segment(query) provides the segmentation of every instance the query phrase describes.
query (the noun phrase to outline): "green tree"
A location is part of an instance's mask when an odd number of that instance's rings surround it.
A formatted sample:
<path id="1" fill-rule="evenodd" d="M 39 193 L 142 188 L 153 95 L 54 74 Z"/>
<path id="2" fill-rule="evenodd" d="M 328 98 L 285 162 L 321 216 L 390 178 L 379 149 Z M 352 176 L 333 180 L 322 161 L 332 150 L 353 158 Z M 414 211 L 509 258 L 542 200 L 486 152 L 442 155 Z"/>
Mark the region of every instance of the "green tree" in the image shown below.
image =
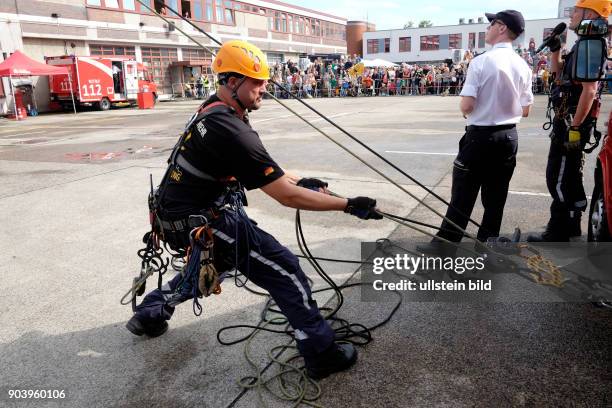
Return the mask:
<path id="1" fill-rule="evenodd" d="M 420 20 L 418 27 L 421 28 L 425 28 L 432 27 L 433 25 L 433 23 L 429 20 L 422 20 L 421 22 Z"/>
<path id="2" fill-rule="evenodd" d="M 409 21 L 405 24 L 404 25 L 404 29 L 412 28 L 414 27 L 414 23 L 413 21 Z"/>

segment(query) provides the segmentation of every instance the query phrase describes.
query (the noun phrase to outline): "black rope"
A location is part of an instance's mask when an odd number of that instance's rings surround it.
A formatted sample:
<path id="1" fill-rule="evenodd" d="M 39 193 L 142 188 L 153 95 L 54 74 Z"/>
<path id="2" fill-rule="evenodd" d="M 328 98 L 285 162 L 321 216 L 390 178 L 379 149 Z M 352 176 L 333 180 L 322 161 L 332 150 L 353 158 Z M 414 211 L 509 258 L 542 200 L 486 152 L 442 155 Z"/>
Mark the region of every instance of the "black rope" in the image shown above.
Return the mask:
<path id="1" fill-rule="evenodd" d="M 367 285 L 361 282 L 338 285 L 325 271 L 317 261 L 321 260 L 332 262 L 359 264 L 371 264 L 371 262 L 329 258 L 320 258 L 314 257 L 305 239 L 299 209 L 296 213 L 295 223 L 296 237 L 298 241 L 298 245 L 303 254 L 301 257 L 307 259 L 319 275 L 329 286 L 325 288 L 312 291 L 312 294 L 321 293 L 333 290 L 338 300 L 334 308 L 326 307 L 320 308 L 321 312 L 326 312 L 325 317 L 334 331 L 336 341 L 345 341 L 357 345 L 365 345 L 372 341 L 372 331 L 381 327 L 390 321 L 401 305 L 403 296 L 398 292 L 394 291 L 398 297 L 396 304 L 384 320 L 370 327 L 359 323 L 352 323 L 345 319 L 336 316 L 338 312 L 344 303 L 344 297 L 342 291 L 347 289 Z M 225 326 L 218 330 L 216 337 L 219 343 L 223 345 L 234 345 L 246 341 L 257 331 L 264 331 L 272 333 L 288 335 L 294 338 L 294 330 L 287 328 L 283 330 L 273 329 L 263 326 L 272 320 L 268 315 L 273 314 L 277 317 L 282 314 L 276 307 L 274 300 L 267 294 L 255 291 L 245 285 L 244 288 L 255 294 L 268 297 L 260 315 L 260 319 L 256 325 L 248 325 L 244 324 Z M 246 335 L 230 340 L 224 340 L 223 336 L 226 331 L 239 330 L 250 330 Z M 278 325 L 286 324 L 286 321 L 271 323 Z"/>
<path id="2" fill-rule="evenodd" d="M 281 84 L 270 78 L 269 82 L 277 86 L 293 98 L 323 119 L 378 158 L 427 192 L 444 204 L 453 209 L 460 215 L 464 217 L 471 223 L 480 229 L 481 225 L 465 214 L 432 190 L 380 154 L 356 137 L 351 134 L 319 111 L 305 102 L 296 94 L 292 92 Z M 165 7 L 182 20 L 186 22 L 199 32 L 203 34 L 216 44 L 222 47 L 222 43 L 179 13 L 171 7 Z M 212 53 L 210 49 L 207 50 Z"/>

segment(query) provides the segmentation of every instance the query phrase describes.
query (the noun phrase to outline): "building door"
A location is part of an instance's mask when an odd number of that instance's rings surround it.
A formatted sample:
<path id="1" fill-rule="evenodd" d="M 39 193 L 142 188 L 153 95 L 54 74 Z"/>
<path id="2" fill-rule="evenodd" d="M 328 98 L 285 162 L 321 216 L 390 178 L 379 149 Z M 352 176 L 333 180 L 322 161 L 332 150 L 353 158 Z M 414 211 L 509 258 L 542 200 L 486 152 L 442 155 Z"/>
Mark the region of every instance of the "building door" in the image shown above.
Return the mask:
<path id="1" fill-rule="evenodd" d="M 124 75 L 125 81 L 125 91 L 127 95 L 127 99 L 136 99 L 138 91 L 138 78 L 137 65 L 136 61 L 124 61 L 123 66 Z"/>
<path id="2" fill-rule="evenodd" d="M 169 95 L 173 93 L 172 89 L 173 85 L 171 75 L 170 64 L 175 61 L 178 61 L 177 50 L 176 48 L 163 48 L 141 47 L 143 62 L 148 68 L 154 81 L 158 87 L 159 93 Z"/>

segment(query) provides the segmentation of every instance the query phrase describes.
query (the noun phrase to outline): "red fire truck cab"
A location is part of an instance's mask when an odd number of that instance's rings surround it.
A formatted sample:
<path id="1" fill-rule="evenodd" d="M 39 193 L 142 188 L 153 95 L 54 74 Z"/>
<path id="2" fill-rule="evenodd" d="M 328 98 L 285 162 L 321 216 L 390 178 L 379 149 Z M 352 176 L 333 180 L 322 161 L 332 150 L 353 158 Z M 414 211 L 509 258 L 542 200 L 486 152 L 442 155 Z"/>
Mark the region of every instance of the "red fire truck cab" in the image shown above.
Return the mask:
<path id="1" fill-rule="evenodd" d="M 136 103 L 138 92 L 152 92 L 155 100 L 157 97 L 157 86 L 152 80 L 146 67 L 135 60 L 128 57 L 70 56 L 59 56 L 55 57 L 46 57 L 46 64 L 57 66 L 63 66 L 69 69 L 75 102 L 82 105 L 92 105 L 101 110 L 108 110 L 113 103 L 123 102 Z M 63 106 L 68 106 L 72 104 L 70 81 L 67 75 L 55 75 L 50 82 L 50 92 L 51 100 L 58 102 Z"/>
<path id="2" fill-rule="evenodd" d="M 603 142 L 603 145 L 597 158 L 597 162 L 595 172 L 595 184 L 592 196 L 589 218 L 588 242 L 605 242 L 612 241 L 612 140 L 612 112 L 610 112 L 607 124 L 607 135 Z"/>

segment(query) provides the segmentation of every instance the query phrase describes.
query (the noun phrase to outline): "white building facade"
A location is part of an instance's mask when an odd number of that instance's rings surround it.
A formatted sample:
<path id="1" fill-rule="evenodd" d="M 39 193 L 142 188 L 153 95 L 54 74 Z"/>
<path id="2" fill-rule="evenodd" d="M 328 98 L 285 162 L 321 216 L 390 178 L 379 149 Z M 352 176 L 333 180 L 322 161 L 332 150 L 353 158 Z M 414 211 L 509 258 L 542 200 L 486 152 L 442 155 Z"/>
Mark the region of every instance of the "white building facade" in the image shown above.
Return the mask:
<path id="1" fill-rule="evenodd" d="M 417 28 L 368 32 L 364 33 L 363 54 L 365 59 L 372 59 L 379 58 L 397 63 L 406 62 L 411 63 L 438 62 L 453 58 L 454 50 L 474 50 L 480 53 L 486 50 L 489 46 L 485 44 L 485 35 L 488 23 L 475 23 L 449 26 L 441 26 L 425 28 Z M 532 38 L 539 47 L 542 42 L 557 25 L 562 22 L 567 22 L 568 18 L 555 18 L 551 19 L 533 20 L 526 21 L 525 32 L 513 43 L 517 46 L 526 47 Z M 568 32 L 567 43 L 572 44 L 576 39 L 574 32 Z"/>
<path id="2" fill-rule="evenodd" d="M 405 62 L 412 63 L 439 62 L 453 58 L 453 54 L 462 54 L 464 50 L 473 50 L 481 53 L 490 47 L 485 44 L 485 35 L 488 24 L 485 18 L 481 17 L 475 22 L 471 19 L 467 24 L 463 24 L 465 19 L 461 19 L 462 24 L 446 26 L 437 26 L 426 28 L 416 28 L 365 32 L 363 39 L 363 55 L 365 59 L 374 59 L 378 58 L 397 63 Z M 538 47 L 555 27 L 562 22 L 568 23 L 576 0 L 559 0 L 558 13 L 556 18 L 545 19 L 527 20 L 525 32 L 513 43 L 517 46 L 526 47 L 532 39 Z M 574 32 L 567 32 L 567 44 L 573 44 L 577 38 Z"/>

